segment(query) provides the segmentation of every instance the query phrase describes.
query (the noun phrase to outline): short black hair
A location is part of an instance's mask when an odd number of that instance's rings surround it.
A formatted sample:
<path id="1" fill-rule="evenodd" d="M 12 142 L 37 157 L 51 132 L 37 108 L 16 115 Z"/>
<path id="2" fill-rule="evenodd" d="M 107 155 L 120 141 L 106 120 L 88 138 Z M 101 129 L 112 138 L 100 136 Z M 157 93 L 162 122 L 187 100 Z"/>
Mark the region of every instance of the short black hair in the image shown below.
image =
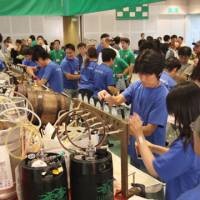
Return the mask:
<path id="1" fill-rule="evenodd" d="M 149 41 L 153 41 L 154 38 L 151 36 L 147 36 L 146 40 Z"/>
<path id="2" fill-rule="evenodd" d="M 164 68 L 164 56 L 159 52 L 152 49 L 147 49 L 143 51 L 142 51 L 136 59 L 135 65 L 134 69 L 136 73 L 147 74 L 155 74 L 158 79 L 159 79 L 162 72 Z"/>
<path id="3" fill-rule="evenodd" d="M 175 118 L 175 123 L 179 131 L 179 136 L 183 141 L 185 145 L 189 144 L 192 140 L 192 131 L 190 125 L 191 123 L 195 121 L 200 114 L 200 89 L 195 83 L 188 81 L 184 81 L 173 88 L 168 95 L 166 99 L 167 106 L 168 112 L 169 114 L 174 116 Z"/>
<path id="4" fill-rule="evenodd" d="M 46 52 L 44 48 L 39 45 L 37 45 L 32 48 L 33 50 L 32 59 L 33 61 L 37 61 L 41 58 L 44 60 L 49 58 L 50 57 L 48 53 Z"/>
<path id="5" fill-rule="evenodd" d="M 44 40 L 45 40 L 43 36 L 42 35 L 38 35 L 40 36 L 37 36 L 37 40 L 40 38 Z"/>
<path id="6" fill-rule="evenodd" d="M 116 56 L 116 53 L 113 49 L 109 48 L 104 48 L 102 51 L 102 61 L 105 62 L 109 62 L 111 59 L 114 60 Z"/>
<path id="7" fill-rule="evenodd" d="M 22 40 L 18 39 L 17 38 L 15 42 L 19 44 L 22 44 Z"/>
<path id="8" fill-rule="evenodd" d="M 78 49 L 84 47 L 86 48 L 88 46 L 84 43 L 82 42 L 78 44 L 77 47 Z"/>
<path id="9" fill-rule="evenodd" d="M 200 59 L 197 65 L 194 69 L 192 73 L 191 78 L 193 81 L 197 81 L 200 82 Z"/>
<path id="10" fill-rule="evenodd" d="M 84 63 L 84 67 L 87 68 L 89 65 L 91 57 L 93 59 L 97 59 L 98 58 L 98 54 L 96 48 L 95 47 L 91 47 L 89 48 L 88 48 L 87 52 L 87 56 L 89 56 L 85 59 Z"/>
<path id="11" fill-rule="evenodd" d="M 31 35 L 28 37 L 32 39 L 32 41 L 36 41 L 34 40 L 36 39 L 34 35 Z"/>
<path id="12" fill-rule="evenodd" d="M 70 43 L 69 43 L 65 45 L 64 49 L 66 50 L 67 49 L 71 49 L 69 50 L 75 51 L 75 45 L 74 45 Z"/>
<path id="13" fill-rule="evenodd" d="M 163 42 L 168 42 L 170 40 L 170 36 L 168 35 L 164 35 L 163 39 L 165 41 Z"/>
<path id="14" fill-rule="evenodd" d="M 103 33 L 100 38 L 102 39 L 105 38 L 110 37 L 110 35 L 106 33 Z"/>
<path id="15" fill-rule="evenodd" d="M 172 34 L 171 39 L 177 39 L 178 38 L 177 35 L 173 35 Z"/>
<path id="16" fill-rule="evenodd" d="M 96 58 L 97 59 L 98 58 L 98 54 L 96 48 L 95 47 L 91 47 L 89 48 L 88 48 L 87 52 L 87 56 L 91 58 Z"/>
<path id="17" fill-rule="evenodd" d="M 56 39 L 56 41 L 55 39 L 53 43 L 58 42 L 60 45 L 61 43 L 59 39 Z"/>
<path id="18" fill-rule="evenodd" d="M 185 39 L 181 36 L 178 37 L 183 41 Z"/>
<path id="19" fill-rule="evenodd" d="M 182 47 L 180 47 L 178 51 L 178 55 L 181 56 L 185 56 L 190 57 L 192 54 L 192 49 L 190 47 L 186 46 Z"/>
<path id="20" fill-rule="evenodd" d="M 170 72 L 174 69 L 175 69 L 176 67 L 177 71 L 181 68 L 181 64 L 179 60 L 180 59 L 178 59 L 175 57 L 172 57 L 168 58 L 165 62 L 165 68 Z"/>
<path id="21" fill-rule="evenodd" d="M 129 45 L 130 45 L 130 40 L 131 39 L 127 38 L 123 37 L 125 38 L 121 38 L 121 42 L 125 42 L 126 43 Z"/>
<path id="22" fill-rule="evenodd" d="M 33 48 L 31 47 L 25 46 L 22 51 L 22 54 L 26 56 L 27 55 L 32 55 L 33 53 Z"/>
<path id="23" fill-rule="evenodd" d="M 113 41 L 116 43 L 114 44 L 119 44 L 121 39 L 119 36 L 115 36 L 117 37 L 113 38 Z"/>

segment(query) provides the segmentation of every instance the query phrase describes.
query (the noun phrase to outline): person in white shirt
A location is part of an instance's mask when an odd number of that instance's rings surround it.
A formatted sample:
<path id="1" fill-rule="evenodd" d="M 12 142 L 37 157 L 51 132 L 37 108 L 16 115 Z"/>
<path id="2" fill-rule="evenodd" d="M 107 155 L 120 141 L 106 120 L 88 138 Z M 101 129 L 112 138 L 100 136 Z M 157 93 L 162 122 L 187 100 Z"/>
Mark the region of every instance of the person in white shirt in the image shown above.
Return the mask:
<path id="1" fill-rule="evenodd" d="M 110 38 L 103 38 L 102 40 L 102 44 L 101 42 L 103 48 L 108 48 L 112 49 L 116 52 L 116 56 L 119 57 L 120 57 L 120 55 L 118 51 L 119 50 L 114 49 L 110 44 L 111 40 Z M 98 63 L 99 65 L 103 63 L 102 58 L 102 54 L 100 51 L 98 58 Z"/>
<path id="2" fill-rule="evenodd" d="M 45 40 L 43 36 L 38 36 L 37 39 L 37 44 L 43 47 L 46 52 L 49 53 L 50 53 L 50 47 L 49 46 L 45 44 Z"/>
<path id="3" fill-rule="evenodd" d="M 169 57 L 174 57 L 178 58 L 178 53 L 177 48 L 179 45 L 178 40 L 177 42 L 177 37 L 178 36 L 174 35 L 172 36 L 171 37 L 171 42 L 168 50 L 166 54 L 166 59 L 171 58 Z"/>

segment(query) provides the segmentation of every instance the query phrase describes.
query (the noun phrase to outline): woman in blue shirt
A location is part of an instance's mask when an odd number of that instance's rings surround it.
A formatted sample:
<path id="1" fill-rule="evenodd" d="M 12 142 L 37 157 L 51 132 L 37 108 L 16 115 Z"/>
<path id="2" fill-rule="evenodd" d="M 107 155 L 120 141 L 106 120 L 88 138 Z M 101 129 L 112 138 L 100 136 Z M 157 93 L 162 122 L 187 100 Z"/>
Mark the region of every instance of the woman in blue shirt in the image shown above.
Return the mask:
<path id="1" fill-rule="evenodd" d="M 87 57 L 84 63 L 82 69 L 81 67 L 80 76 L 79 91 L 82 95 L 83 98 L 86 94 L 89 100 L 93 94 L 94 86 L 94 71 L 98 65 L 97 64 L 97 59 L 98 55 L 96 49 L 93 47 L 92 47 L 87 50 Z"/>
<path id="2" fill-rule="evenodd" d="M 199 116 L 196 121 L 191 124 L 191 127 L 193 131 L 194 146 L 194 150 L 197 155 L 200 156 L 200 116 Z M 199 199 L 200 195 L 200 183 L 198 186 L 186 192 L 177 199 L 178 200 L 195 200 Z"/>
<path id="3" fill-rule="evenodd" d="M 199 185 L 200 183 L 200 159 L 195 153 L 193 149 L 193 145 L 192 130 L 190 124 L 197 119 L 200 114 L 200 88 L 195 84 L 191 82 L 183 82 L 170 91 L 167 97 L 167 107 L 169 114 L 175 116 L 175 122 L 179 132 L 179 136 L 174 142 L 169 149 L 163 150 L 164 154 L 157 157 L 154 156 L 151 150 L 155 150 L 156 148 L 154 144 L 150 149 L 145 139 L 143 132 L 142 126 L 142 122 L 138 114 L 134 113 L 133 117 L 130 118 L 130 132 L 136 139 L 137 145 L 143 161 L 148 171 L 151 175 L 155 177 L 159 177 L 162 181 L 166 182 L 166 200 L 176 200 L 183 193 Z M 156 150 L 157 154 L 159 152 Z"/>

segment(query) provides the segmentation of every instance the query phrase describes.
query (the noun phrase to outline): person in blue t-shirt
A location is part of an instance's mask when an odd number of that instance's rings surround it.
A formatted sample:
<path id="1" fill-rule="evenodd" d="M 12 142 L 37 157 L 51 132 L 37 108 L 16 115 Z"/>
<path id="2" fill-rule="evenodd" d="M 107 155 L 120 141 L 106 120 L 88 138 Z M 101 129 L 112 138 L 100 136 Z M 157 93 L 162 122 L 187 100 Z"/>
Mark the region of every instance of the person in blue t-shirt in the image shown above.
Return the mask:
<path id="1" fill-rule="evenodd" d="M 36 46 L 33 47 L 33 61 L 35 61 L 41 68 L 38 73 L 42 70 L 42 75 L 41 79 L 37 80 L 37 84 L 40 85 L 46 85 L 55 92 L 61 93 L 62 91 L 63 93 L 63 76 L 62 71 L 59 65 L 51 61 L 50 56 L 41 46 L 36 45 Z"/>
<path id="2" fill-rule="evenodd" d="M 103 40 L 107 39 L 105 38 L 110 39 L 110 35 L 106 33 L 103 33 L 100 38 L 101 41 L 100 42 L 97 46 L 97 52 L 98 56 L 99 54 L 103 49 L 103 45 L 102 44 Z"/>
<path id="3" fill-rule="evenodd" d="M 97 66 L 98 66 L 97 61 L 98 54 L 97 53 L 96 49 L 94 47 L 90 47 L 87 51 L 87 57 L 80 72 L 81 77 L 80 78 L 79 89 L 79 93 L 81 93 L 83 98 L 86 95 L 88 98 L 89 99 L 92 97 L 94 88 L 94 72 Z"/>
<path id="4" fill-rule="evenodd" d="M 177 71 L 181 68 L 181 64 L 179 60 L 178 59 L 174 57 L 172 57 L 168 58 L 165 62 L 165 69 L 162 74 L 160 78 L 160 81 L 166 86 L 169 91 L 177 84 L 176 80 L 174 79 L 176 76 Z"/>
<path id="5" fill-rule="evenodd" d="M 22 52 L 22 54 L 23 54 L 25 58 L 24 59 L 22 62 L 22 64 L 28 67 L 36 67 L 37 65 L 32 59 L 33 49 L 30 47 L 25 47 Z"/>
<path id="6" fill-rule="evenodd" d="M 0 59 L 0 71 L 3 71 L 5 69 L 5 65 L 3 61 Z"/>
<path id="7" fill-rule="evenodd" d="M 66 56 L 62 61 L 60 65 L 62 69 L 64 76 L 64 87 L 66 94 L 73 98 L 77 96 L 78 94 L 78 84 L 80 77 L 79 61 L 78 60 L 75 55 L 75 46 L 72 44 L 66 44 L 65 46 L 65 50 Z"/>
<path id="8" fill-rule="evenodd" d="M 177 200 L 177 198 L 185 192 L 190 190 L 200 184 L 200 157 L 196 155 L 193 148 L 193 144 L 191 123 L 195 121 L 200 114 L 200 89 L 195 83 L 191 82 L 183 82 L 171 90 L 167 97 L 166 101 L 169 114 L 175 116 L 175 124 L 179 133 L 178 137 L 172 144 L 169 149 L 162 150 L 158 149 L 160 148 L 164 149 L 155 145 L 149 144 L 146 140 L 144 136 L 144 131 L 142 126 L 142 122 L 143 123 L 138 114 L 134 113 L 134 114 L 130 119 L 130 134 L 134 136 L 137 142 L 138 148 L 137 148 L 148 171 L 151 175 L 155 177 L 159 177 L 162 181 L 166 182 L 166 200 Z M 155 157 L 152 152 L 159 154 L 161 156 Z"/>
<path id="9" fill-rule="evenodd" d="M 102 64 L 97 66 L 95 70 L 94 77 L 94 98 L 97 98 L 97 93 L 103 90 L 104 90 L 111 94 L 116 95 L 118 92 L 117 88 L 115 86 L 115 81 L 112 68 L 116 56 L 116 52 L 112 49 L 108 48 L 104 48 L 101 53 L 102 53 L 102 59 L 103 63 Z"/>
<path id="10" fill-rule="evenodd" d="M 87 46 L 86 44 L 81 42 L 81 44 L 80 42 L 77 46 L 77 48 L 79 52 L 80 53 L 76 56 L 79 61 L 79 68 L 80 70 L 86 58 Z"/>
<path id="11" fill-rule="evenodd" d="M 135 72 L 139 74 L 140 81 L 135 82 L 135 83 L 130 85 L 124 92 L 119 95 L 115 97 L 110 95 L 105 91 L 100 92 L 98 96 L 106 101 L 111 105 L 119 105 L 125 102 L 131 104 L 131 116 L 135 111 L 141 116 L 143 123 L 143 128 L 146 139 L 154 144 L 157 144 L 163 146 L 165 145 L 165 141 L 167 118 L 168 115 L 166 107 L 166 98 L 168 91 L 164 85 L 159 81 L 164 65 L 164 58 L 159 52 L 152 50 L 147 49 L 142 52 L 137 58 L 135 64 Z M 131 163 L 138 168 L 144 169 L 143 162 L 137 158 L 137 154 L 135 148 L 135 142 L 134 137 L 130 137 L 129 153 L 131 157 Z"/>
<path id="12" fill-rule="evenodd" d="M 39 66 L 38 66 L 36 62 L 33 61 L 32 56 L 33 52 L 33 48 L 31 47 L 25 47 L 22 52 L 25 58 L 22 62 L 22 65 L 26 67 L 26 71 L 32 78 L 37 80 L 37 79 L 41 78 L 43 74 L 42 71 L 44 71 L 44 69 L 42 70 L 41 71 Z M 39 72 L 40 71 L 40 74 Z"/>
<path id="13" fill-rule="evenodd" d="M 200 115 L 195 122 L 192 123 L 191 126 L 193 133 L 194 149 L 195 153 L 200 157 Z M 195 200 L 199 199 L 200 195 L 200 183 L 199 185 L 192 189 L 188 191 L 187 191 L 180 196 L 177 200 Z M 199 167 L 198 165 L 197 167 Z"/>

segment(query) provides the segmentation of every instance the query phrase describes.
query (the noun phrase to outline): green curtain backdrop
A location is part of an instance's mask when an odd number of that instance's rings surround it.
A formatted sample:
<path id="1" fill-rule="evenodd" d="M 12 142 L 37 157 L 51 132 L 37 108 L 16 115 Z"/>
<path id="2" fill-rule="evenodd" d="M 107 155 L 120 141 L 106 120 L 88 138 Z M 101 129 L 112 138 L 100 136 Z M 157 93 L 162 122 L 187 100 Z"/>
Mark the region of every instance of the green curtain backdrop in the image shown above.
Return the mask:
<path id="1" fill-rule="evenodd" d="M 64 14 L 68 16 L 70 15 L 74 15 L 88 13 L 102 11 L 106 10 L 117 9 L 128 6 L 131 6 L 135 4 L 142 4 L 158 2 L 165 1 L 163 0 L 65 0 L 64 5 Z"/>
<path id="2" fill-rule="evenodd" d="M 23 16 L 28 15 L 32 16 L 36 15 L 41 16 L 58 16 L 63 15 L 63 0 L 0 0 L 0 16 Z"/>
<path id="3" fill-rule="evenodd" d="M 51 16 L 51 15 L 58 16 L 68 16 L 79 15 L 87 13 L 96 12 L 106 10 L 117 9 L 135 4 L 153 3 L 154 2 L 165 1 L 163 0 L 0 0 L 0 16 L 22 16 L 27 15 L 34 16 L 32 15 Z"/>

